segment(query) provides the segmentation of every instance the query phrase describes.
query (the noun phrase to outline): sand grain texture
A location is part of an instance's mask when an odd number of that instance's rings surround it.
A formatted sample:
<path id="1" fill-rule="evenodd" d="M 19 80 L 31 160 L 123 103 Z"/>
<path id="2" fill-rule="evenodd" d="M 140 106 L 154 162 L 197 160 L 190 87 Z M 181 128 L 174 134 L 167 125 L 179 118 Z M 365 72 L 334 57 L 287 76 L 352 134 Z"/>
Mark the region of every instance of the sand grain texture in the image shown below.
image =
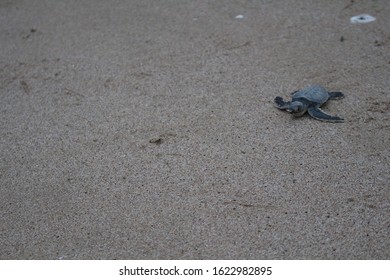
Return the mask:
<path id="1" fill-rule="evenodd" d="M 389 173 L 390 107 L 389 80 L 390 8 L 386 0 L 372 1 L 289 1 L 289 6 L 281 1 L 120 1 L 18 1 L 0 2 L 0 212 L 0 259 L 390 259 L 390 177 Z M 297 119 L 272 107 L 273 98 L 278 95 L 288 97 L 289 93 L 311 84 L 320 84 L 333 91 L 342 91 L 347 98 L 327 103 L 325 111 L 346 118 L 343 124 L 322 123 L 307 116 Z M 350 17 L 366 12 L 377 18 L 370 24 L 350 24 Z"/>

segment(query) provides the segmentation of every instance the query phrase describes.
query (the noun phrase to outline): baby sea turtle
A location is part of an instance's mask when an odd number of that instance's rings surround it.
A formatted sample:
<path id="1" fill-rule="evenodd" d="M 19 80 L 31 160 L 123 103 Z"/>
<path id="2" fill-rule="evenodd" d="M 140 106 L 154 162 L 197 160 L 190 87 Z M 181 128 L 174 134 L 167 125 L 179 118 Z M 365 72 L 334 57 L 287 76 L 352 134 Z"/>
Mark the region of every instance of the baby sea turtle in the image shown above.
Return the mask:
<path id="1" fill-rule="evenodd" d="M 297 117 L 301 116 L 307 112 L 308 112 L 310 116 L 318 120 L 328 122 L 344 122 L 344 119 L 337 116 L 333 116 L 329 115 L 319 108 L 330 99 L 334 99 L 334 100 L 343 98 L 344 94 L 340 92 L 327 92 L 326 89 L 321 86 L 315 85 L 317 86 L 311 86 L 299 91 L 292 92 L 292 102 L 284 101 L 282 97 L 278 96 L 275 99 L 275 107 L 282 110 L 285 110 L 290 113 Z"/>

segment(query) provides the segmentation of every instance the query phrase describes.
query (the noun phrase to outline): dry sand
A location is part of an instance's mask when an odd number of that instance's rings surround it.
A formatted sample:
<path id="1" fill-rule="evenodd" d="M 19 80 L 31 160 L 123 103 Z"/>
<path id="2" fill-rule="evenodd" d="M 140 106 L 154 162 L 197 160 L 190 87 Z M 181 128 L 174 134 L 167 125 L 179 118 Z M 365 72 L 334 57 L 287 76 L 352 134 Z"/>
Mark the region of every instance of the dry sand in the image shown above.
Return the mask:
<path id="1" fill-rule="evenodd" d="M 161 1 L 59 1 L 1 0 L 0 5 L 0 84 L 1 134 L 0 151 L 0 259 L 390 259 L 390 163 L 390 82 L 390 7 L 387 0 L 369 1 L 185 1 L 181 0 Z M 289 93 L 311 84 L 320 84 L 332 91 L 343 91 L 347 98 L 328 103 L 324 110 L 347 119 L 343 124 L 323 123 L 306 116 L 296 119 L 272 106 L 275 95 L 288 97 Z M 362 13 L 372 14 L 377 20 L 367 24 L 351 24 L 349 18 Z"/>

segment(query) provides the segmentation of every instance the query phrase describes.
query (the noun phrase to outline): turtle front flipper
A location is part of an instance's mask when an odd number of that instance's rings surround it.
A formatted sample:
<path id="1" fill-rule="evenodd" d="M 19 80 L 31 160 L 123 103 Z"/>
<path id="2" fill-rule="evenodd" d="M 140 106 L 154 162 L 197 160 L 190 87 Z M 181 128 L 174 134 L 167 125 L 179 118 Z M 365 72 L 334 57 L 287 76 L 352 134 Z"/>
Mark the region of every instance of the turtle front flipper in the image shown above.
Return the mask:
<path id="1" fill-rule="evenodd" d="M 332 122 L 337 123 L 344 122 L 344 119 L 341 118 L 337 116 L 332 116 L 327 114 L 319 108 L 317 107 L 312 107 L 308 108 L 308 113 L 314 118 L 321 121 L 328 122 Z"/>
<path id="2" fill-rule="evenodd" d="M 283 110 L 288 108 L 291 102 L 285 102 L 282 97 L 278 96 L 276 98 L 275 96 L 274 103 L 275 101 L 274 106 L 277 108 Z"/>
<path id="3" fill-rule="evenodd" d="M 344 94 L 341 92 L 328 92 L 329 96 L 329 99 L 335 100 L 344 98 Z"/>

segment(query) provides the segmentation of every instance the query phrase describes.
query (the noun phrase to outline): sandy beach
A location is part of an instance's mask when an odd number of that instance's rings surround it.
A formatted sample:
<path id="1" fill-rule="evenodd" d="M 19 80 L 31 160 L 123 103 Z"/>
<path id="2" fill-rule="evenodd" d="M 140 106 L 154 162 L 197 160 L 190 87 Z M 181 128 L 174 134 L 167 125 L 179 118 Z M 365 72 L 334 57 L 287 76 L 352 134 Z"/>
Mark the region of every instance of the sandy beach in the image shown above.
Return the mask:
<path id="1" fill-rule="evenodd" d="M 138 1 L 113 0 L 55 1 L 1 0 L 0 8 L 0 259 L 390 259 L 390 6 L 388 1 L 322 1 L 318 0 L 292 1 L 243 0 L 239 1 L 142 0 Z M 323 111 L 345 118 L 345 123 L 329 123 L 316 120 L 307 115 L 297 118 L 273 107 L 276 95 L 288 99 L 291 92 L 313 84 L 323 85 L 327 90 L 344 92 L 345 99 L 327 102 Z M 350 17 L 367 13 L 377 19 L 368 23 L 351 23 Z"/>

